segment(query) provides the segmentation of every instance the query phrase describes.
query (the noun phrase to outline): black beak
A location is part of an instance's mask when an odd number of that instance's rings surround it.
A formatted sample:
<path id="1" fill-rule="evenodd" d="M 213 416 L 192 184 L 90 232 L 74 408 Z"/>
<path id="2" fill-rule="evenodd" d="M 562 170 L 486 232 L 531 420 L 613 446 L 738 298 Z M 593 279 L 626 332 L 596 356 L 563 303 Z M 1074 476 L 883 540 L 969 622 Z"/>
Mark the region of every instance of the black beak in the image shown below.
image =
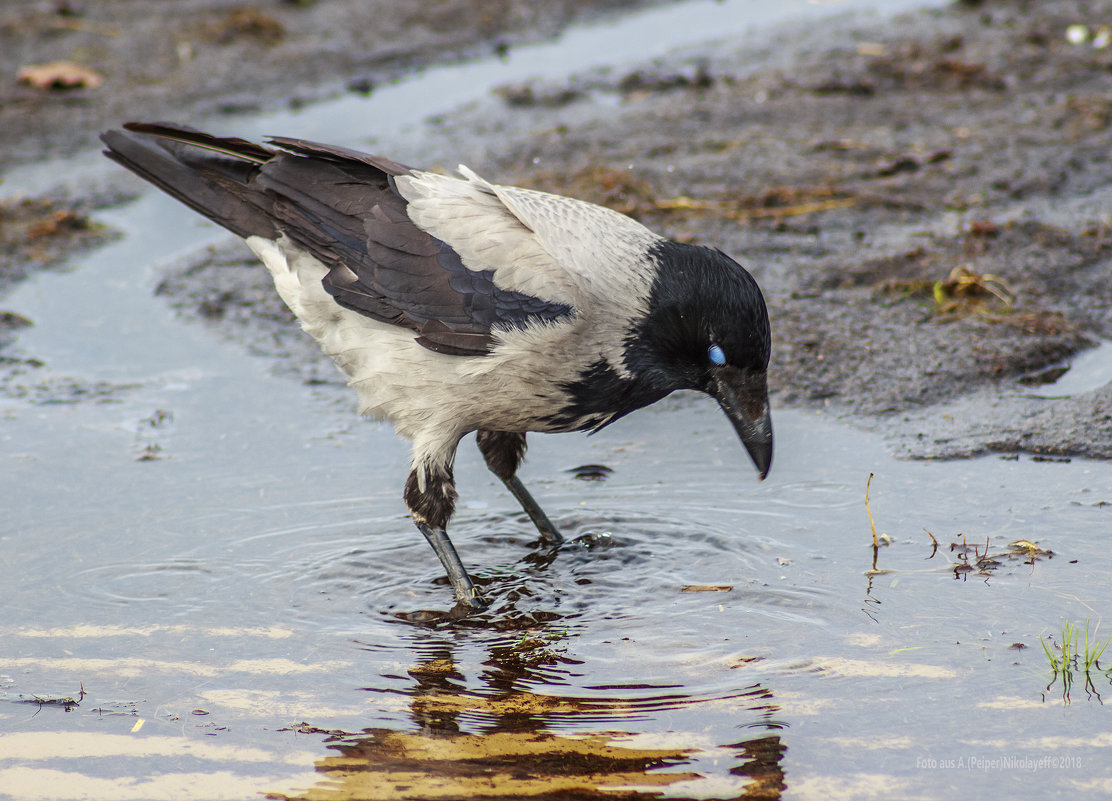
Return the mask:
<path id="1" fill-rule="evenodd" d="M 711 384 L 710 391 L 731 421 L 758 471 L 761 481 L 765 478 L 771 466 L 773 450 L 773 436 L 765 374 L 752 374 L 730 366 L 716 368 Z"/>

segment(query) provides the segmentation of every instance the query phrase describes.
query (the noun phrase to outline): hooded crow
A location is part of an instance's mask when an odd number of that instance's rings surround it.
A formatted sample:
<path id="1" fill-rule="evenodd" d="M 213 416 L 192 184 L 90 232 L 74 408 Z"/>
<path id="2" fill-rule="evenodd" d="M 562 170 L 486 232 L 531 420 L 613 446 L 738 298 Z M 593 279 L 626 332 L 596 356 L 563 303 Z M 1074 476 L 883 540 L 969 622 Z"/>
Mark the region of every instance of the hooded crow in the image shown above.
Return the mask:
<path id="1" fill-rule="evenodd" d="M 721 251 L 666 240 L 619 212 L 567 197 L 489 182 L 461 165 L 458 178 L 410 168 L 382 157 L 293 138 L 272 137 L 265 146 L 237 138 L 222 138 L 167 123 L 131 123 L 102 135 L 107 156 L 245 240 L 271 273 L 279 295 L 357 390 L 362 413 L 388 421 L 412 443 L 412 463 L 403 496 L 413 520 L 441 560 L 462 607 L 479 609 L 487 603 L 470 579 L 446 532 L 456 498 L 452 468 L 460 439 L 472 431 L 490 470 L 503 481 L 548 543 L 560 542 L 560 534 L 515 474 L 526 452 L 526 432 L 594 431 L 681 388 L 713 395 L 734 426 L 763 480 L 772 462 L 772 436 L 766 378 L 771 338 L 765 301 L 753 277 Z"/>

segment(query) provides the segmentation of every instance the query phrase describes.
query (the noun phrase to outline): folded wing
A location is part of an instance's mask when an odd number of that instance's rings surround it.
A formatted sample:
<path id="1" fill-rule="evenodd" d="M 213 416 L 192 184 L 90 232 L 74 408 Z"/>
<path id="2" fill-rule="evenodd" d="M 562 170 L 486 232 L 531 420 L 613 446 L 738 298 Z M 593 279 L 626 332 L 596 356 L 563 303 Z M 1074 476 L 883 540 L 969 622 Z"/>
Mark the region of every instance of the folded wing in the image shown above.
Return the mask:
<path id="1" fill-rule="evenodd" d="M 493 347 L 498 331 L 566 320 L 576 312 L 570 283 L 559 292 L 561 267 L 539 247 L 535 247 L 533 268 L 557 278 L 533 283 L 551 290 L 538 295 L 496 280 L 499 252 L 490 252 L 491 261 L 464 260 L 452 243 L 429 232 L 408 213 L 409 202 L 396 184 L 422 174 L 384 158 L 297 139 L 272 138 L 273 149 L 240 139 L 215 137 L 180 126 L 134 123 L 103 135 L 107 155 L 240 237 L 261 236 L 308 252 L 330 269 L 322 284 L 338 304 L 375 319 L 411 329 L 425 348 L 452 355 L 484 355 Z M 487 230 L 517 226 L 521 244 L 536 237 L 499 203 L 496 208 L 462 202 L 458 212 Z M 444 178 L 464 186 L 470 182 Z"/>

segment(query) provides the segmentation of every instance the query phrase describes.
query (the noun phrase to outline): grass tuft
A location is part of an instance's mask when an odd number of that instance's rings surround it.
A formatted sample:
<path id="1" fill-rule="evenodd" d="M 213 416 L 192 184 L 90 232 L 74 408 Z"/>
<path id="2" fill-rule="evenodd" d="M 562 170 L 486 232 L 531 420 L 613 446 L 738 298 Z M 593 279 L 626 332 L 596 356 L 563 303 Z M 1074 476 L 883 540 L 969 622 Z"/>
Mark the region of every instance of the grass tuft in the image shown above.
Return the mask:
<path id="1" fill-rule="evenodd" d="M 1049 643 L 1040 636 L 1039 640 L 1053 673 L 1052 679 L 1047 690 L 1061 677 L 1062 682 L 1063 699 L 1066 704 L 1070 703 L 1070 691 L 1075 677 L 1083 676 L 1085 689 L 1101 701 L 1092 679 L 1092 672 L 1112 673 L 1112 668 L 1103 668 L 1099 661 L 1108 646 L 1112 641 L 1112 635 L 1102 640 L 1096 637 L 1099 625 L 1092 629 L 1092 637 L 1090 637 L 1090 621 L 1086 618 L 1084 630 L 1068 621 L 1063 625 L 1058 641 Z"/>

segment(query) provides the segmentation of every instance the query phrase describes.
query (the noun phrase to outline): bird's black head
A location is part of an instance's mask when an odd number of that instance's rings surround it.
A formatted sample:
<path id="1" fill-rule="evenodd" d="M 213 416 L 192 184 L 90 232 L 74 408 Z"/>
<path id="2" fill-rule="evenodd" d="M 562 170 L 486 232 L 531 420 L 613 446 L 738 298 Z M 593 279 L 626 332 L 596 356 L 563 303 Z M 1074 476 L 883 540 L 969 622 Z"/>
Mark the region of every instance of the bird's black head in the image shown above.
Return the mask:
<path id="1" fill-rule="evenodd" d="M 770 326 L 764 298 L 756 282 L 745 269 L 720 251 L 662 240 L 649 253 L 658 266 L 649 301 L 649 314 L 627 341 L 626 362 L 632 372 L 666 392 L 683 388 L 699 390 L 714 396 L 733 423 L 763 479 L 768 472 L 772 455 L 772 434 L 767 391 L 767 370 L 771 346 Z"/>

